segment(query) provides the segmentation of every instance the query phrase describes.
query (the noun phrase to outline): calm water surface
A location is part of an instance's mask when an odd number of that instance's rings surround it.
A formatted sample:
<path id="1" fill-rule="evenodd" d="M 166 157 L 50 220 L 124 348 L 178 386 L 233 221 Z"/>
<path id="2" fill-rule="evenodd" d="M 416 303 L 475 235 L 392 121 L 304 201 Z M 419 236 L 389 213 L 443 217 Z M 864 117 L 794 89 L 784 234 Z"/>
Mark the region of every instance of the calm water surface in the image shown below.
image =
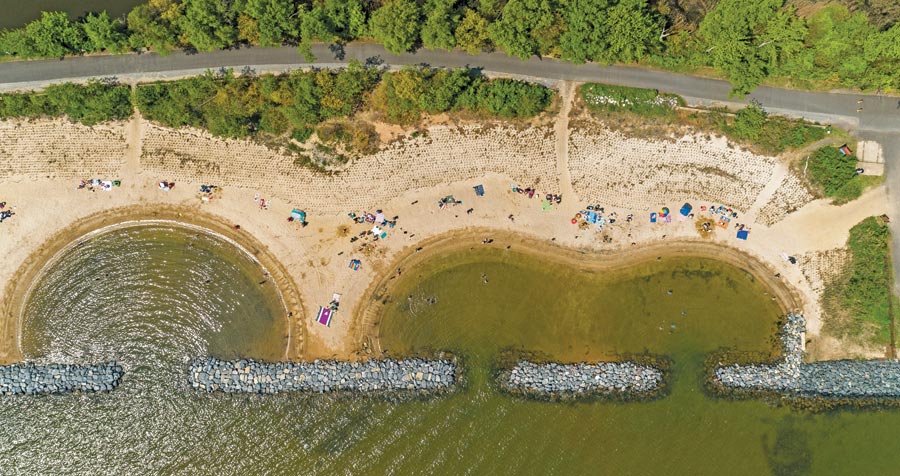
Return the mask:
<path id="1" fill-rule="evenodd" d="M 752 401 L 736 402 L 708 399 L 701 390 L 703 355 L 722 346 L 761 351 L 769 351 L 778 311 L 762 288 L 741 270 L 705 260 L 672 260 L 649 263 L 621 273 L 594 274 L 570 270 L 507 252 L 483 252 L 444 257 L 415 272 L 407 270 L 383 321 L 384 344 L 394 356 L 428 347 L 452 349 L 466 356 L 468 387 L 447 398 L 394 405 L 377 399 L 287 396 L 203 396 L 183 389 L 185 360 L 193 355 L 277 357 L 283 351 L 284 315 L 270 283 L 260 284 L 262 270 L 219 240 L 176 228 L 152 227 L 120 230 L 101 235 L 73 249 L 40 281 L 26 309 L 24 345 L 29 356 L 71 360 L 117 359 L 126 365 L 127 374 L 121 387 L 110 394 L 0 398 L 0 474 L 360 474 L 561 474 L 664 475 L 893 474 L 900 463 L 895 444 L 900 412 L 839 412 L 813 416 Z M 657 402 L 553 404 L 525 401 L 495 393 L 490 367 L 498 352 L 509 347 L 542 352 L 566 360 L 607 358 L 618 353 L 648 351 L 669 355 L 676 361 L 672 395 Z"/>

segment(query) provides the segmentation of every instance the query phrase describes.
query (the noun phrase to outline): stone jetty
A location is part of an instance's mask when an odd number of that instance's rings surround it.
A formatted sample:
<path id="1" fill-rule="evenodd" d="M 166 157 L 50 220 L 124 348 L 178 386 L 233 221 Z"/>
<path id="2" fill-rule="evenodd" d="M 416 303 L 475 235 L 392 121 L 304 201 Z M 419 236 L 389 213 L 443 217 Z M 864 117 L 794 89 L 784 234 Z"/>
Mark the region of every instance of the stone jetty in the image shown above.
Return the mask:
<path id="1" fill-rule="evenodd" d="M 212 358 L 203 358 L 193 362 L 189 369 L 188 382 L 193 389 L 209 392 L 270 394 L 293 391 L 317 393 L 340 392 L 364 393 L 395 392 L 438 393 L 452 389 L 457 380 L 458 370 L 455 360 L 429 360 L 414 358 L 403 360 L 370 360 L 362 362 L 329 361 L 264 363 L 250 360 L 225 361 Z"/>
<path id="2" fill-rule="evenodd" d="M 733 365 L 718 367 L 713 371 L 713 383 L 723 391 L 736 390 L 765 392 L 776 392 L 784 394 L 833 399 L 900 399 L 900 362 L 893 360 L 844 360 L 803 363 L 803 341 L 805 333 L 805 319 L 799 315 L 789 315 L 780 333 L 784 356 L 780 361 L 770 364 Z"/>
<path id="3" fill-rule="evenodd" d="M 112 391 L 119 383 L 123 374 L 123 367 L 113 362 L 100 364 L 88 365 L 60 364 L 49 364 L 41 365 L 33 363 L 25 363 L 6 366 L 0 366 L 0 395 L 21 395 L 56 394 L 78 392 L 91 392 Z"/>
<path id="4" fill-rule="evenodd" d="M 615 395 L 629 397 L 655 394 L 664 383 L 664 372 L 656 367 L 631 361 L 613 362 L 565 364 L 553 363 L 535 363 L 523 360 L 507 371 L 501 372 L 500 385 L 506 391 L 542 398 Z"/>

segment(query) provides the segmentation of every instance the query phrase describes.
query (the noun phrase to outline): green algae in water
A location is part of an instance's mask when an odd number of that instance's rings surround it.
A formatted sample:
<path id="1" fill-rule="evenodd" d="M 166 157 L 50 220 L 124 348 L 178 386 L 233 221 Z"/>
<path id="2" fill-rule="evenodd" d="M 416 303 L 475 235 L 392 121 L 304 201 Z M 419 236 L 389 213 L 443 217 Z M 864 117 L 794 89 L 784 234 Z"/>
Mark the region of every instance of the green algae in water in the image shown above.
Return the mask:
<path id="1" fill-rule="evenodd" d="M 382 325 L 383 345 L 396 355 L 427 348 L 450 348 L 464 355 L 474 377 L 465 397 L 480 404 L 471 406 L 468 417 L 493 429 L 482 443 L 505 442 L 507 452 L 494 455 L 498 468 L 516 469 L 506 474 L 695 474 L 843 474 L 847 461 L 835 466 L 830 453 L 818 454 L 835 443 L 821 430 L 837 422 L 870 420 L 875 412 L 808 415 L 754 401 L 734 401 L 709 398 L 703 393 L 704 356 L 723 347 L 772 355 L 780 310 L 765 289 L 746 272 L 716 261 L 678 258 L 649 262 L 613 273 L 579 271 L 510 252 L 479 252 L 439 258 L 403 281 L 394 292 Z M 500 396 L 494 391 L 489 368 L 500 352 L 508 348 L 536 352 L 565 361 L 610 360 L 623 353 L 649 352 L 667 355 L 674 360 L 671 395 L 662 400 L 644 403 L 606 403 L 550 404 Z"/>
<path id="2" fill-rule="evenodd" d="M 814 415 L 771 407 L 759 401 L 710 400 L 702 391 L 702 357 L 721 346 L 766 352 L 775 330 L 777 308 L 745 272 L 713 261 L 671 260 L 649 263 L 620 272 L 590 274 L 512 254 L 484 253 L 448 256 L 406 272 L 383 321 L 384 341 L 394 355 L 424 347 L 454 349 L 466 355 L 468 387 L 448 397 L 393 405 L 380 399 L 285 395 L 267 396 L 208 396 L 183 389 L 185 358 L 192 352 L 252 353 L 281 338 L 271 330 L 279 312 L 259 284 L 260 271 L 223 242 L 207 247 L 198 263 L 184 248 L 194 234 L 172 229 L 175 236 L 131 241 L 132 246 L 101 246 L 104 260 L 165 254 L 167 274 L 204 275 L 204 261 L 222 272 L 217 279 L 228 286 L 205 288 L 198 295 L 171 296 L 170 308 L 196 309 L 198 298 L 218 311 L 193 319 L 140 311 L 147 295 L 160 291 L 135 287 L 139 270 L 116 277 L 126 289 L 104 284 L 91 293 L 69 295 L 66 306 L 52 306 L 59 314 L 45 320 L 25 319 L 32 352 L 75 354 L 88 361 L 118 354 L 130 369 L 118 390 L 107 394 L 0 399 L 0 473 L 98 475 L 143 474 L 288 475 L 380 474 L 641 475 L 894 474 L 900 462 L 895 443 L 900 411 L 840 412 Z M 509 347 L 538 351 L 566 360 L 598 359 L 645 349 L 673 357 L 675 365 L 671 396 L 645 403 L 547 403 L 522 400 L 494 392 L 489 369 L 498 350 Z M 111 316 L 84 314 L 84 307 L 116 299 Z M 80 273 L 76 254 L 50 272 Z M 84 278 L 104 280 L 104 269 L 94 267 Z M 406 301 L 408 294 L 435 300 Z M 54 289 L 37 287 L 36 296 Z"/>

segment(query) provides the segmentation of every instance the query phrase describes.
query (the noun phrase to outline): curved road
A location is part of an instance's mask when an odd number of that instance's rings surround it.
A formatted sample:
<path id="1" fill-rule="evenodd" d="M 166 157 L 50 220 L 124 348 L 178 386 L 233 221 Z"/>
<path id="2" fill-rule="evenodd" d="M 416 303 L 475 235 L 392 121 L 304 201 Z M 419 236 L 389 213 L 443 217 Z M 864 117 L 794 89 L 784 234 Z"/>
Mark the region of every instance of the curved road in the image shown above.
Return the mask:
<path id="1" fill-rule="evenodd" d="M 725 81 L 623 66 L 577 65 L 558 60 L 533 58 L 524 61 L 499 53 L 471 55 L 458 51 L 451 52 L 422 50 L 402 55 L 395 55 L 374 44 L 355 43 L 344 47 L 342 56 L 323 44 L 312 45 L 317 60 L 312 63 L 305 62 L 294 47 L 248 48 L 191 54 L 176 51 L 166 57 L 153 54 L 133 54 L 0 63 L 0 91 L 39 88 L 55 82 L 85 80 L 92 77 L 116 77 L 122 80 L 149 80 L 179 77 L 225 67 L 240 70 L 247 67 L 259 72 L 273 72 L 318 65 L 325 67 L 343 64 L 352 59 L 361 61 L 376 60 L 390 66 L 419 65 L 478 68 L 487 72 L 523 76 L 537 81 L 556 80 L 596 81 L 612 84 L 652 88 L 681 95 L 691 105 L 739 107 L 752 99 L 758 100 L 769 112 L 839 125 L 855 131 L 861 138 L 875 140 L 882 144 L 886 163 L 887 185 L 889 197 L 900 197 L 900 98 L 848 93 L 827 93 L 760 87 L 745 99 L 729 98 L 730 84 Z M 900 199 L 892 199 L 894 266 L 897 286 L 895 290 L 900 291 Z M 856 112 L 861 105 L 864 111 Z M 863 104 L 856 103 L 862 97 Z"/>

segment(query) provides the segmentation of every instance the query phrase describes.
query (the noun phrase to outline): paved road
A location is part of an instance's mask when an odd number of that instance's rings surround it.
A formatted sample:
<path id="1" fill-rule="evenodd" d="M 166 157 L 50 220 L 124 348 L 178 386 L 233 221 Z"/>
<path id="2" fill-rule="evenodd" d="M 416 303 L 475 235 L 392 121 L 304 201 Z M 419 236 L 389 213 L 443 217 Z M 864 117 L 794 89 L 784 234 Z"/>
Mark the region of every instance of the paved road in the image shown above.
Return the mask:
<path id="1" fill-rule="evenodd" d="M 586 80 L 653 88 L 682 95 L 692 104 L 744 104 L 751 98 L 759 100 L 764 106 L 773 111 L 875 131 L 900 131 L 900 111 L 897 98 L 867 96 L 862 115 L 856 113 L 858 94 L 816 93 L 765 87 L 760 88 L 747 98 L 739 100 L 729 98 L 730 85 L 723 81 L 623 66 L 577 65 L 558 60 L 533 58 L 523 61 L 498 52 L 474 56 L 467 53 L 423 50 L 400 56 L 388 53 L 378 44 L 352 44 L 346 46 L 344 59 L 340 61 L 327 45 L 314 45 L 313 51 L 318 60 L 313 64 L 329 65 L 355 59 L 362 61 L 372 58 L 379 58 L 389 65 L 405 65 L 424 64 L 449 67 L 477 67 L 489 71 L 547 79 Z M 43 85 L 51 82 L 103 76 L 130 77 L 162 77 L 182 75 L 202 70 L 229 67 L 239 70 L 247 65 L 263 72 L 309 66 L 293 47 L 278 48 L 247 48 L 195 54 L 176 53 L 163 57 L 155 54 L 100 56 L 21 62 L 0 63 L 0 86 L 5 89 Z"/>
<path id="2" fill-rule="evenodd" d="M 583 80 L 652 88 L 681 95 L 692 105 L 724 105 L 734 107 L 755 99 L 771 112 L 839 125 L 856 131 L 862 136 L 880 141 L 884 148 L 888 189 L 895 202 L 900 202 L 900 98 L 842 93 L 817 93 L 766 87 L 759 88 L 748 97 L 740 100 L 729 98 L 730 85 L 724 81 L 622 66 L 576 65 L 558 60 L 533 58 L 523 61 L 498 52 L 474 56 L 459 52 L 432 51 L 424 50 L 400 56 L 388 53 L 378 44 L 353 44 L 346 47 L 341 59 L 325 45 L 313 45 L 316 63 L 306 63 L 294 48 L 249 48 L 194 54 L 179 52 L 163 57 L 153 54 L 82 57 L 57 60 L 0 63 L 0 90 L 41 87 L 54 82 L 111 76 L 126 79 L 167 78 L 194 74 L 203 70 L 229 67 L 238 70 L 248 67 L 258 71 L 280 71 L 315 65 L 328 66 L 356 59 L 364 62 L 368 59 L 378 58 L 386 64 L 394 66 L 422 64 L 447 67 L 475 67 L 490 72 L 532 77 L 541 80 Z M 900 293 L 900 204 L 893 203 L 894 261 L 898 287 Z M 864 97 L 862 105 L 856 102 Z M 856 112 L 861 105 L 864 111 Z"/>

